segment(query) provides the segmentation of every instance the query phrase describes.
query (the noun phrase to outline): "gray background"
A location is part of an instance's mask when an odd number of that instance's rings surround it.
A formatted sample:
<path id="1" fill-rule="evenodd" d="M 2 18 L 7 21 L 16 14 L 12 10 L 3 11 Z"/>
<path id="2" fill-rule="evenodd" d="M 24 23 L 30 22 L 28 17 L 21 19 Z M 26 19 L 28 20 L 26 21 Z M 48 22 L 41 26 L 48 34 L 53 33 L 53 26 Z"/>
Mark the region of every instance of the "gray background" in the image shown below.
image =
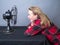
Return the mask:
<path id="1" fill-rule="evenodd" d="M 0 0 L 0 26 L 6 26 L 7 24 L 5 20 L 4 21 L 2 16 L 5 12 L 6 11 L 9 9 L 10 11 L 13 6 L 13 5 L 17 5 L 16 6 L 18 10 L 17 20 L 17 24 L 14 26 L 26 26 L 29 24 L 29 19 L 27 18 L 28 14 L 27 12 L 29 7 L 32 6 L 36 6 L 40 7 L 45 14 L 47 14 L 47 15 L 53 23 L 59 27 L 60 27 L 60 0 Z M 13 26 L 15 25 L 11 24 L 11 26 Z"/>

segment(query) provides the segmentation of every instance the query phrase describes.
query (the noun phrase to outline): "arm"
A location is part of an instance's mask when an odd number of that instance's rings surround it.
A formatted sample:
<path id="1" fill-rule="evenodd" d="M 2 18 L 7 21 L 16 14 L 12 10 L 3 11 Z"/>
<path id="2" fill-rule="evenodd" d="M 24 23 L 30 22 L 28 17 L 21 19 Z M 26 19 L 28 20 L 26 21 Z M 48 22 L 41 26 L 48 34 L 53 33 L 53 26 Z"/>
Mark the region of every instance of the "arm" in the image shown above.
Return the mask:
<path id="1" fill-rule="evenodd" d="M 33 28 L 33 30 L 39 30 L 37 29 L 42 30 L 41 26 L 39 25 L 35 25 Z"/>

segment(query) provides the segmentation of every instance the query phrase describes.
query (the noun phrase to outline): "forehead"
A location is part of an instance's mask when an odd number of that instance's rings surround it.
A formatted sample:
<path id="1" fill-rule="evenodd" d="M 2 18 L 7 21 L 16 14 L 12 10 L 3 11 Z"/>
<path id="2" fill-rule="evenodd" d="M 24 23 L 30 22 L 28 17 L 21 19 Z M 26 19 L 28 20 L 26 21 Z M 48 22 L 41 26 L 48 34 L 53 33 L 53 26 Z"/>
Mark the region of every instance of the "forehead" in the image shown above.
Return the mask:
<path id="1" fill-rule="evenodd" d="M 30 14 L 32 14 L 34 13 L 30 10 L 28 10 L 29 15 Z"/>

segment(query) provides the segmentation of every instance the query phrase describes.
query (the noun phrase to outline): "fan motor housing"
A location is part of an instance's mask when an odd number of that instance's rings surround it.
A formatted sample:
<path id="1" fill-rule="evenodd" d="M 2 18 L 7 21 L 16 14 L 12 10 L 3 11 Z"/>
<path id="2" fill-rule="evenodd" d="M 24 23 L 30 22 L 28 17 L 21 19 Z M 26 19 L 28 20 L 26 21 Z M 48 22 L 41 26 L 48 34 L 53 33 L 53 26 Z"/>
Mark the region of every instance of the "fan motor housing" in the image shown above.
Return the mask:
<path id="1" fill-rule="evenodd" d="M 12 19 L 12 16 L 10 11 L 8 9 L 8 11 L 4 13 L 6 14 L 3 14 L 3 19 Z"/>

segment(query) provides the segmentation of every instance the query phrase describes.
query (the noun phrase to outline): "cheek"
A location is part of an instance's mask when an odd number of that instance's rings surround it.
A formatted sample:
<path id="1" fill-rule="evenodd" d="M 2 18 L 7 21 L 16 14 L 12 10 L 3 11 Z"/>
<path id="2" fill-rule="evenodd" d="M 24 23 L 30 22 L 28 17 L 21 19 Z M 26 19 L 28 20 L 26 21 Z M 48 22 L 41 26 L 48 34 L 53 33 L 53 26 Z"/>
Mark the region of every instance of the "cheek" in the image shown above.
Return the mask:
<path id="1" fill-rule="evenodd" d="M 28 16 L 28 17 L 31 21 L 33 19 L 32 16 Z"/>

